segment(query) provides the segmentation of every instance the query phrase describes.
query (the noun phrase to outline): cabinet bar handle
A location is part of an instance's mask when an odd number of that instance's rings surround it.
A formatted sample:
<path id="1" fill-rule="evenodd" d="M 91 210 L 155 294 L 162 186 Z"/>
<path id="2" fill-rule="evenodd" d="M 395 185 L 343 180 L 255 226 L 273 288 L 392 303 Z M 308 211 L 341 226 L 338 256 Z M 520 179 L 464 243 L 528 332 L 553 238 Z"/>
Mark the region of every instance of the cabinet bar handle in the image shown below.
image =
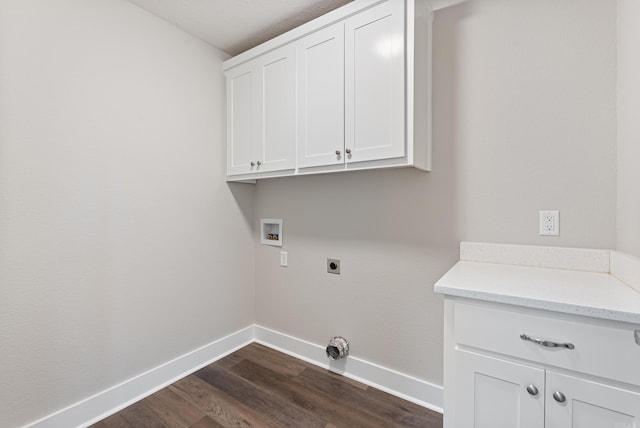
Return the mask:
<path id="1" fill-rule="evenodd" d="M 537 338 L 533 338 L 525 334 L 521 334 L 520 337 L 522 340 L 529 341 L 533 342 L 541 346 L 554 348 L 558 347 L 572 350 L 576 347 L 571 343 L 559 343 L 551 341 L 543 340 Z"/>

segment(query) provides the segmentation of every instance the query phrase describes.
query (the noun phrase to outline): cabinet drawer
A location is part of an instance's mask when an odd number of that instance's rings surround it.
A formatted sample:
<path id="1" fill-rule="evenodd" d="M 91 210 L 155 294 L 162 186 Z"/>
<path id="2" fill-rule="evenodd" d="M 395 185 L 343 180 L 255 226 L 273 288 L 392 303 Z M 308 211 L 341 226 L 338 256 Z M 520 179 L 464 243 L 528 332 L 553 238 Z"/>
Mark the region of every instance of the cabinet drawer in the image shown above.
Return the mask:
<path id="1" fill-rule="evenodd" d="M 457 344 L 486 350 L 531 361 L 536 363 L 559 367 L 636 385 L 640 385 L 640 345 L 636 344 L 634 337 L 634 330 L 640 327 L 623 323 L 607 325 L 563 319 L 540 315 L 459 303 L 455 306 L 455 340 Z M 521 338 L 523 334 L 532 338 L 559 343 L 570 343 L 575 347 L 571 349 L 563 347 L 546 347 Z"/>

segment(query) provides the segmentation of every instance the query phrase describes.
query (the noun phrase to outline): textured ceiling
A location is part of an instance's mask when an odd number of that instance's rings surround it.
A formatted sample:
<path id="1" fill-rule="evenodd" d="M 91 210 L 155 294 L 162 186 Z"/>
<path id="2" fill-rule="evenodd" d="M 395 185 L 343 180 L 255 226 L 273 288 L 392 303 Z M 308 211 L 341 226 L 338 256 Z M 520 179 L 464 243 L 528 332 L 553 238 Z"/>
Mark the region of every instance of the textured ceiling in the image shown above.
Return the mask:
<path id="1" fill-rule="evenodd" d="M 349 2 L 352 0 L 128 0 L 136 5 L 232 55 L 238 54 Z"/>

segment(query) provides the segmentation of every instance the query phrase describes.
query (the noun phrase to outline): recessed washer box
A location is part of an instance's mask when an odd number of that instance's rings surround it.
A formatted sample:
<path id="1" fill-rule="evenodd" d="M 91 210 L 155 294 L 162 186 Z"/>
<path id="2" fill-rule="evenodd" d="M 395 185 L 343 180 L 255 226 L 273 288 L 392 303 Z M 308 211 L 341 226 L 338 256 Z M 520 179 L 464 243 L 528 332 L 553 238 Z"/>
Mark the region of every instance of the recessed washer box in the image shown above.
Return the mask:
<path id="1" fill-rule="evenodd" d="M 261 244 L 267 245 L 278 246 L 282 246 L 283 236 L 282 219 L 261 219 L 261 225 L 260 232 Z"/>

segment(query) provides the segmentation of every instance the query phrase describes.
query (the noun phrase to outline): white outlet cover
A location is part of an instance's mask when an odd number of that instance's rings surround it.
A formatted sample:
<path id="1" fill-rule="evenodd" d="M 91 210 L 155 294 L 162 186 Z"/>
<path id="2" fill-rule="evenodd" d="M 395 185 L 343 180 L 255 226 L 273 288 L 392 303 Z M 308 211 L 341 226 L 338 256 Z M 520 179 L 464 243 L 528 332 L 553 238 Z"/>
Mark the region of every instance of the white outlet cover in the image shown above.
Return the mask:
<path id="1" fill-rule="evenodd" d="M 539 213 L 539 234 L 543 236 L 559 236 L 559 210 L 541 210 Z"/>
<path id="2" fill-rule="evenodd" d="M 288 265 L 288 253 L 285 251 L 281 251 L 280 254 L 280 266 L 285 267 L 289 266 Z"/>

